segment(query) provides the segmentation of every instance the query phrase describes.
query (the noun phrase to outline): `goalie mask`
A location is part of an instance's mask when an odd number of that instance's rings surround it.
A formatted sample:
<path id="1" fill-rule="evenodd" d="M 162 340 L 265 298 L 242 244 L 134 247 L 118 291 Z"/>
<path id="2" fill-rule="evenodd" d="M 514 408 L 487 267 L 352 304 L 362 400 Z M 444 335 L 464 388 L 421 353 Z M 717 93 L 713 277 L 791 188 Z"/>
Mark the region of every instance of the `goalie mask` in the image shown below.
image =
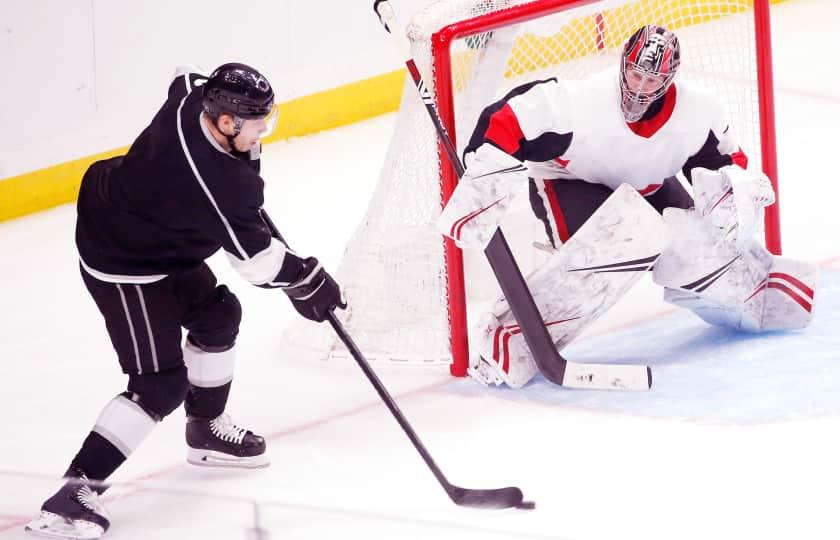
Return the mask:
<path id="1" fill-rule="evenodd" d="M 673 81 L 680 63 L 680 49 L 679 42 L 675 34 L 663 27 L 654 25 L 646 25 L 637 30 L 629 39 L 625 45 L 622 53 L 620 74 L 621 108 L 626 122 L 635 122 L 640 120 L 652 103 L 663 97 Z"/>
<path id="2" fill-rule="evenodd" d="M 217 68 L 210 76 L 203 87 L 203 106 L 205 111 L 217 126 L 219 115 L 228 114 L 233 117 L 235 129 L 233 136 L 229 137 L 233 147 L 232 139 L 239 135 L 246 121 L 264 121 L 266 126 L 259 126 L 263 137 L 271 133 L 276 125 L 277 111 L 274 101 L 274 93 L 267 79 L 254 68 L 241 63 L 228 63 Z"/>

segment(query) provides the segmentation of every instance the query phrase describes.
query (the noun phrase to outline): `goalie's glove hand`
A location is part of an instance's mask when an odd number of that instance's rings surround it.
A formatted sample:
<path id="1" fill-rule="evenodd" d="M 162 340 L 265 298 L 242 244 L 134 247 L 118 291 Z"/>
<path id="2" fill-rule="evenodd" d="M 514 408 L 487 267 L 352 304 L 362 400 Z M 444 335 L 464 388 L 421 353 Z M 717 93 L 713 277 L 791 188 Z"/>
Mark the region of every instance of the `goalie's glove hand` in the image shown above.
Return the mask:
<path id="1" fill-rule="evenodd" d="M 338 285 L 332 277 L 328 274 L 314 256 L 304 259 L 303 269 L 300 274 L 301 278 L 287 286 L 282 288 L 290 299 L 294 307 L 303 317 L 320 323 L 325 320 L 329 312 L 337 308 L 345 309 L 346 305 Z"/>

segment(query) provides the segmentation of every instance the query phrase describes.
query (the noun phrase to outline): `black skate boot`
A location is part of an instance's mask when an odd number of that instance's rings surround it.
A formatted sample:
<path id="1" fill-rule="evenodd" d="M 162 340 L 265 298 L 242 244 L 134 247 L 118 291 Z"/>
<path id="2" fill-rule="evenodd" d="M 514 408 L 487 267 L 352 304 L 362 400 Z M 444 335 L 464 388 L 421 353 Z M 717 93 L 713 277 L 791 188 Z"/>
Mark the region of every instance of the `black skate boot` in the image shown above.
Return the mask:
<path id="1" fill-rule="evenodd" d="M 186 439 L 189 447 L 187 461 L 192 464 L 203 466 L 226 467 L 256 468 L 268 466 L 270 462 L 265 452 L 266 448 L 264 438 L 234 424 L 228 415 L 223 414 L 213 419 L 197 417 L 188 417 L 186 429 Z"/>
<path id="2" fill-rule="evenodd" d="M 83 475 L 71 479 L 54 495 L 43 504 L 39 515 L 24 527 L 26 531 L 39 536 L 61 539 L 93 539 L 100 538 L 108 529 L 110 524 L 108 512 L 100 502 L 96 491 L 84 483 L 88 479 Z"/>

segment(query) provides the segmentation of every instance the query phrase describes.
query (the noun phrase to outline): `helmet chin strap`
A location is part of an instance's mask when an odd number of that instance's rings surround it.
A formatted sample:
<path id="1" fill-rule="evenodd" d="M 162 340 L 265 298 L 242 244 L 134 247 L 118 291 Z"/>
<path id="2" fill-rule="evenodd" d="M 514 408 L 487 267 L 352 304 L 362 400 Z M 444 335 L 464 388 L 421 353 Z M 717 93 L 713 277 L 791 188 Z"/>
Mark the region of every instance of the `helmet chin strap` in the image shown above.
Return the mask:
<path id="1" fill-rule="evenodd" d="M 219 132 L 225 136 L 229 144 L 231 151 L 237 151 L 234 140 L 240 134 L 243 123 L 243 119 L 237 116 L 233 116 L 234 122 L 234 131 L 233 135 L 229 135 L 224 132 L 221 128 L 219 124 L 219 115 L 213 121 L 214 125 Z"/>

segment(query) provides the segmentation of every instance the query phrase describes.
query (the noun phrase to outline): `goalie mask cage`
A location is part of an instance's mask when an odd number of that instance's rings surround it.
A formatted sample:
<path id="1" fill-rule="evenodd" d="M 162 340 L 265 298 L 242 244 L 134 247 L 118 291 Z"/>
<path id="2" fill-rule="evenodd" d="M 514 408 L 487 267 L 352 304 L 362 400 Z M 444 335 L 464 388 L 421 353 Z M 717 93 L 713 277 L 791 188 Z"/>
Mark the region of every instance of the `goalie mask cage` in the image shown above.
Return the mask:
<path id="1" fill-rule="evenodd" d="M 686 77 L 714 92 L 729 113 L 731 129 L 749 157 L 751 167 L 761 167 L 776 187 L 776 165 L 768 0 L 444 0 L 433 3 L 414 16 L 406 31 L 412 47 L 411 54 L 437 104 L 442 120 L 460 153 L 468 140 L 481 110 L 512 88 L 527 81 L 545 78 L 578 79 L 611 67 L 618 78 L 620 53 L 624 41 L 642 24 L 659 24 L 675 31 L 680 39 L 682 60 L 679 77 Z M 364 354 L 371 359 L 417 364 L 449 364 L 452 375 L 464 376 L 468 363 L 466 292 L 461 251 L 435 231 L 435 221 L 458 180 L 411 79 L 407 76 L 395 129 L 377 186 L 365 217 L 347 247 L 336 275 L 350 308 L 338 314 Z M 321 358 L 348 356 L 325 325 L 295 324 L 286 334 L 288 342 Z M 772 252 L 781 252 L 777 204 L 768 208 L 765 220 L 766 244 Z M 468 273 L 472 296 L 473 280 Z"/>

